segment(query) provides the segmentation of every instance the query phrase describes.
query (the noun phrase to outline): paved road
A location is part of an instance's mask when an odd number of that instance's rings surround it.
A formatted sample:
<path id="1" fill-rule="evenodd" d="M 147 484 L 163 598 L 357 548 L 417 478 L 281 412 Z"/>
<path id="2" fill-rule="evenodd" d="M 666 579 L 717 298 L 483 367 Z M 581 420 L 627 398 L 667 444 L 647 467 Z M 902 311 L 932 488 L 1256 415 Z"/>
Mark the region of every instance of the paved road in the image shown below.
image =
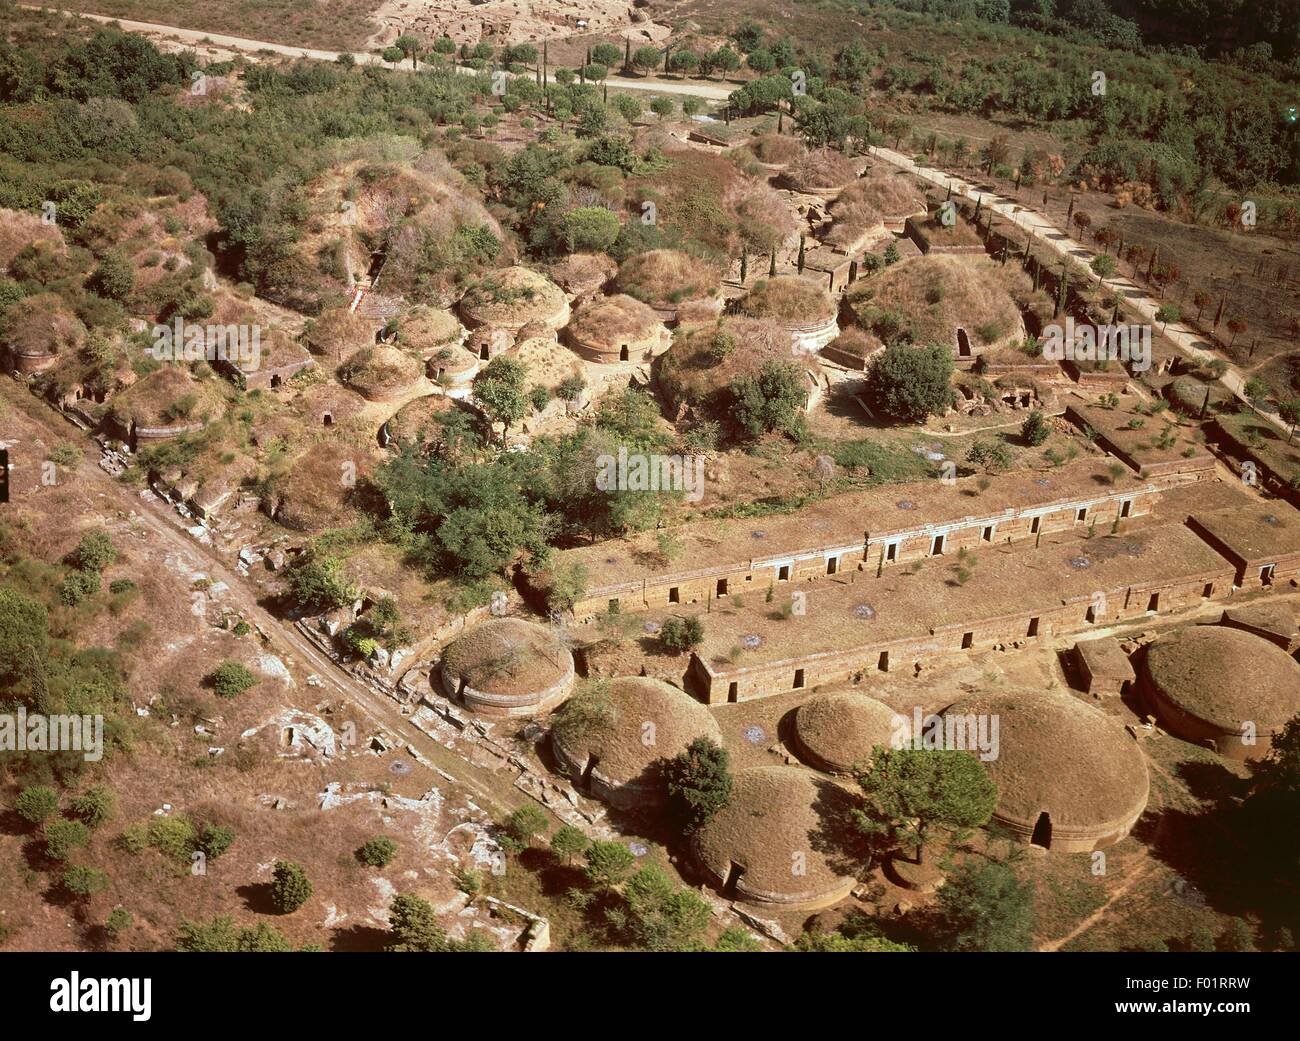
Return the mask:
<path id="1" fill-rule="evenodd" d="M 103 23 L 116 23 L 127 31 L 165 37 L 193 45 L 206 44 L 255 56 L 260 52 L 269 52 L 276 55 L 333 62 L 343 53 L 350 53 L 357 63 L 391 67 L 380 55 L 364 51 L 342 52 L 300 47 L 154 23 L 136 21 L 58 8 L 46 8 L 39 5 L 21 4 L 24 9 L 53 11 Z M 738 84 L 688 82 L 650 78 L 627 78 L 615 76 L 608 81 L 610 87 L 617 90 L 650 91 L 657 93 L 692 96 L 715 101 L 725 100 Z M 476 70 L 457 65 L 457 71 L 467 75 L 477 75 Z M 555 82 L 554 74 L 549 74 L 546 81 Z M 401 67 L 409 68 L 409 64 L 403 62 Z"/>
<path id="2" fill-rule="evenodd" d="M 1037 240 L 1062 257 L 1067 257 L 1095 283 L 1103 282 L 1088 266 L 1097 254 L 1069 236 L 1048 218 L 1038 212 L 938 168 L 918 165 L 913 159 L 891 149 L 873 146 L 871 153 L 936 185 L 972 201 L 982 199 L 985 207 L 1031 233 Z M 1108 286 L 1120 292 L 1125 306 L 1138 314 L 1141 320 L 1159 329 L 1155 315 L 1162 303 L 1130 279 L 1118 276 L 1105 280 Z M 1183 352 L 1201 363 L 1223 358 L 1205 338 L 1182 323 L 1171 323 L 1161 331 Z M 1244 391 L 1247 378 L 1239 368 L 1230 364 L 1221 382 L 1240 399 L 1250 404 Z M 1291 429 L 1275 414 L 1255 408 L 1256 413 L 1288 437 Z"/>

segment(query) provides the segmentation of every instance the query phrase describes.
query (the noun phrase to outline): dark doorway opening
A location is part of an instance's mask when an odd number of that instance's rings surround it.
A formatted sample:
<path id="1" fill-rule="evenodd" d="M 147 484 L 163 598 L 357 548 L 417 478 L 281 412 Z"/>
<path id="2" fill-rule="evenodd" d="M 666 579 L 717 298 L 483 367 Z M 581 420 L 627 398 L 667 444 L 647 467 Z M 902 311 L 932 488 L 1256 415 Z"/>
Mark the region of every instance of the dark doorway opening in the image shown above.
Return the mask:
<path id="1" fill-rule="evenodd" d="M 970 341 L 965 329 L 959 327 L 957 330 L 957 352 L 959 357 L 965 358 L 971 356 L 971 348 Z"/>
<path id="2" fill-rule="evenodd" d="M 727 699 L 729 703 L 734 703 L 738 702 L 738 682 L 736 681 L 729 682 Z"/>
<path id="3" fill-rule="evenodd" d="M 796 669 L 794 676 L 793 689 L 802 689 L 805 685 L 805 669 Z"/>
<path id="4" fill-rule="evenodd" d="M 1045 811 L 1040 813 L 1031 837 L 1031 844 L 1038 846 L 1045 849 L 1051 849 L 1052 827 L 1050 815 Z"/>
<path id="5" fill-rule="evenodd" d="M 740 866 L 732 862 L 726 879 L 723 888 L 723 897 L 730 899 L 735 899 L 739 882 L 744 873 L 744 869 Z"/>

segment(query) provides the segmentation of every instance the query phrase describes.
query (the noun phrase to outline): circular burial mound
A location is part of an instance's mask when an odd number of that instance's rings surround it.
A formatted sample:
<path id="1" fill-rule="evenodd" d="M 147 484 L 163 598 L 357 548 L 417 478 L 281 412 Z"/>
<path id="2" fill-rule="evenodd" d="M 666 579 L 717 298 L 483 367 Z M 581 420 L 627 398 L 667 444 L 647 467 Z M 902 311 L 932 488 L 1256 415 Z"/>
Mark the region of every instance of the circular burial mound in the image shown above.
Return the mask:
<path id="1" fill-rule="evenodd" d="M 820 285 L 800 276 L 780 276 L 757 282 L 752 290 L 738 302 L 739 312 L 751 318 L 767 320 L 792 330 L 817 329 L 835 326 L 839 305 Z"/>
<path id="2" fill-rule="evenodd" d="M 326 310 L 305 326 L 303 341 L 311 353 L 340 360 L 373 343 L 374 337 L 374 323 L 352 313 L 345 306 Z"/>
<path id="3" fill-rule="evenodd" d="M 855 765 L 868 759 L 874 746 L 890 747 L 896 730 L 897 712 L 881 702 L 861 693 L 845 691 L 817 694 L 798 708 L 795 719 L 795 750 L 800 759 L 816 769 L 835 774 L 851 774 Z"/>
<path id="4" fill-rule="evenodd" d="M 135 427 L 153 430 L 186 430 L 199 428 L 220 415 L 225 407 L 222 382 L 211 376 L 200 381 L 183 365 L 165 364 L 115 397 L 111 407 L 111 417 L 128 430 Z"/>
<path id="5" fill-rule="evenodd" d="M 1113 717 L 1067 694 L 1024 691 L 973 696 L 956 703 L 944 713 L 945 736 L 960 723 L 966 732 L 965 742 L 957 736 L 950 744 L 972 748 L 977 731 L 991 737 L 996 721 L 997 739 L 992 758 L 983 764 L 999 790 L 993 818 L 1023 841 L 1062 852 L 1083 852 L 1103 848 L 1123 839 L 1144 810 L 1150 787 L 1145 760 L 1135 741 Z"/>
<path id="6" fill-rule="evenodd" d="M 594 794 L 620 808 L 661 805 L 664 798 L 659 764 L 683 752 L 697 738 L 707 738 L 721 745 L 721 732 L 708 709 L 681 690 L 661 680 L 644 677 L 622 677 L 598 684 L 567 702 L 552 725 L 551 737 L 556 757 L 573 779 L 582 779 Z"/>
<path id="7" fill-rule="evenodd" d="M 1270 748 L 1272 734 L 1300 711 L 1300 665 L 1280 647 L 1254 633 L 1227 627 L 1207 625 L 1191 627 L 1158 640 L 1148 648 L 1142 665 L 1141 685 L 1146 699 L 1166 727 L 1179 737 L 1215 748 L 1220 754 L 1239 759 L 1262 757 Z"/>
<path id="8" fill-rule="evenodd" d="M 615 285 L 621 291 L 649 305 L 662 313 L 670 311 L 670 319 L 684 302 L 714 295 L 719 288 L 720 278 L 718 271 L 702 260 L 681 251 L 661 249 L 648 251 L 631 257 L 622 264 L 615 279 Z"/>
<path id="9" fill-rule="evenodd" d="M 986 258 L 934 254 L 915 258 L 894 265 L 875 276 L 860 280 L 849 291 L 846 298 L 860 325 L 881 340 L 908 340 L 919 345 L 948 346 L 958 358 L 975 356 L 992 349 L 1019 344 L 1026 334 L 1019 306 L 1004 286 L 1002 269 Z"/>
<path id="10" fill-rule="evenodd" d="M 397 396 L 417 383 L 422 377 L 421 365 L 411 356 L 391 347 L 377 346 L 364 348 L 357 352 L 339 368 L 338 375 L 342 381 L 370 400 L 386 400 Z"/>
<path id="11" fill-rule="evenodd" d="M 365 480 L 372 469 L 367 454 L 333 440 L 325 440 L 313 445 L 296 459 L 286 474 L 263 496 L 262 505 L 279 524 L 294 531 L 317 533 L 334 526 L 344 527 L 357 520 L 356 489 L 366 487 Z M 340 476 L 349 472 L 355 476 L 355 481 L 346 484 Z"/>
<path id="12" fill-rule="evenodd" d="M 60 297 L 51 293 L 42 293 L 27 298 L 18 306 L 11 307 L 0 324 L 0 342 L 8 350 L 12 364 L 24 372 L 51 364 L 59 355 L 78 349 L 85 338 L 86 330 L 81 321 L 67 309 Z"/>
<path id="13" fill-rule="evenodd" d="M 851 794 L 838 784 L 797 767 L 767 766 L 743 770 L 735 776 L 731 798 L 697 833 L 693 841 L 696 859 L 711 881 L 727 897 L 793 909 L 813 909 L 837 903 L 852 890 L 863 861 L 852 851 L 853 831 L 850 812 L 856 802 Z"/>
<path id="14" fill-rule="evenodd" d="M 795 190 L 808 194 L 819 194 L 836 193 L 859 178 L 856 167 L 839 152 L 828 148 L 808 150 L 793 160 L 785 172 L 785 180 Z"/>
<path id="15" fill-rule="evenodd" d="M 596 362 L 645 361 L 660 353 L 670 345 L 671 337 L 656 311 L 646 304 L 626 294 L 594 298 L 580 305 L 566 329 L 567 339 L 579 355 Z"/>
<path id="16" fill-rule="evenodd" d="M 614 275 L 619 265 L 605 253 L 578 253 L 569 255 L 545 268 L 545 273 L 569 295 L 578 297 L 599 291 Z"/>
<path id="17" fill-rule="evenodd" d="M 548 628 L 522 619 L 500 618 L 486 621 L 466 632 L 449 644 L 444 651 L 441 669 L 443 688 L 448 695 L 461 700 L 472 710 L 489 714 L 530 714 L 555 707 L 568 693 L 574 678 L 574 665 L 571 651 Z"/>
<path id="18" fill-rule="evenodd" d="M 403 349 L 427 359 L 445 347 L 460 344 L 465 331 L 453 312 L 418 304 L 399 316 L 396 327 L 396 343 Z"/>
<path id="19" fill-rule="evenodd" d="M 472 285 L 460 302 L 460 310 L 471 326 L 490 325 L 514 332 L 530 322 L 538 322 L 555 331 L 568 322 L 569 306 L 564 292 L 544 276 L 527 268 L 517 266 L 486 273 Z"/>
<path id="20" fill-rule="evenodd" d="M 658 360 L 656 374 L 659 386 L 670 411 L 686 406 L 709 409 L 725 409 L 730 403 L 729 388 L 735 378 L 759 373 L 766 362 L 792 363 L 808 374 L 810 389 L 822 370 L 815 354 L 794 352 L 790 330 L 774 321 L 741 317 L 728 317 L 716 323 L 679 331 L 670 350 Z"/>

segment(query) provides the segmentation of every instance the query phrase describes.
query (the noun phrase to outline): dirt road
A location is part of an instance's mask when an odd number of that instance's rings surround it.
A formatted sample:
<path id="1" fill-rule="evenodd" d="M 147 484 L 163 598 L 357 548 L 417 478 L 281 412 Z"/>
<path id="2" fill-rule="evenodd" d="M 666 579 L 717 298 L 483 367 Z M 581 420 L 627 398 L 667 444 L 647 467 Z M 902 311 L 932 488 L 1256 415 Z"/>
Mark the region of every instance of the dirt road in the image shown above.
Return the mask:
<path id="1" fill-rule="evenodd" d="M 342 53 L 350 53 L 357 63 L 393 67 L 379 55 L 366 52 L 341 52 L 291 46 L 175 26 L 129 20 L 59 8 L 47 8 L 39 5 L 21 4 L 22 9 L 52 11 L 106 24 L 115 23 L 127 31 L 195 46 L 204 44 L 255 57 L 261 54 L 313 59 L 330 62 L 336 61 Z M 641 77 L 627 78 L 615 75 L 607 82 L 612 90 L 647 91 L 664 94 L 692 96 L 713 101 L 725 100 L 737 85 L 699 83 Z M 457 65 L 457 72 L 468 75 L 477 75 L 476 70 Z M 547 82 L 556 82 L 553 74 L 547 77 Z"/>
<path id="2" fill-rule="evenodd" d="M 374 691 L 344 671 L 299 632 L 292 624 L 276 617 L 260 604 L 267 592 L 222 559 L 215 551 L 190 536 L 176 512 L 161 499 L 141 497 L 138 491 L 109 476 L 97 464 L 99 455 L 97 443 L 78 467 L 77 477 L 88 483 L 184 559 L 228 587 L 228 597 L 250 623 L 256 623 L 268 636 L 271 650 L 282 656 L 288 655 L 319 676 L 331 696 L 344 697 L 366 715 L 419 752 L 421 756 L 474 793 L 485 809 L 510 808 L 530 801 L 526 795 L 513 787 L 513 775 L 499 775 L 470 763 L 419 730 L 402 713 L 396 702 Z M 68 438 L 68 424 L 10 379 L 0 379 L 0 397 L 13 409 L 22 411 L 52 444 Z"/>

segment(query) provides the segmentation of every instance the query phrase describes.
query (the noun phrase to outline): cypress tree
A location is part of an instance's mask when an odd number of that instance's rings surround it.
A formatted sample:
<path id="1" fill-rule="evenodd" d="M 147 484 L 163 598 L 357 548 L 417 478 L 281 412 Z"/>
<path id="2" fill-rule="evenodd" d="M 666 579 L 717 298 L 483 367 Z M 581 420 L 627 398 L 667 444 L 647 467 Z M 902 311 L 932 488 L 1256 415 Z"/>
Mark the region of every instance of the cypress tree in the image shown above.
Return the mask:
<path id="1" fill-rule="evenodd" d="M 806 235 L 801 232 L 799 242 L 799 247 L 797 263 L 797 269 L 799 274 L 804 273 L 805 263 L 805 257 Z"/>

